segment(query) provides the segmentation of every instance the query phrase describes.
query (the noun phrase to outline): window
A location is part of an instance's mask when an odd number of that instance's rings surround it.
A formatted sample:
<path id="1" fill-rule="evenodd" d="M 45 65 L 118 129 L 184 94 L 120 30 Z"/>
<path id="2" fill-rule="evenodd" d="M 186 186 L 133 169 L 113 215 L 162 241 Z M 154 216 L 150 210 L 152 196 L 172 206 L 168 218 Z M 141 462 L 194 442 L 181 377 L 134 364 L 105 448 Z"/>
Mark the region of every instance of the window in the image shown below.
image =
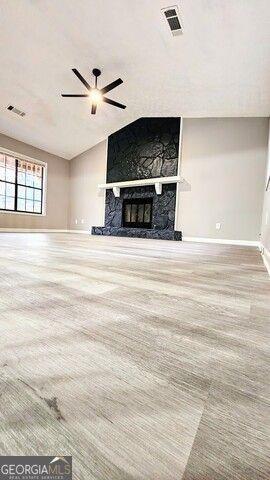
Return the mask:
<path id="1" fill-rule="evenodd" d="M 0 210 L 38 214 L 42 214 L 43 186 L 44 170 L 44 166 L 27 160 L 19 159 L 7 154 L 0 153 Z"/>

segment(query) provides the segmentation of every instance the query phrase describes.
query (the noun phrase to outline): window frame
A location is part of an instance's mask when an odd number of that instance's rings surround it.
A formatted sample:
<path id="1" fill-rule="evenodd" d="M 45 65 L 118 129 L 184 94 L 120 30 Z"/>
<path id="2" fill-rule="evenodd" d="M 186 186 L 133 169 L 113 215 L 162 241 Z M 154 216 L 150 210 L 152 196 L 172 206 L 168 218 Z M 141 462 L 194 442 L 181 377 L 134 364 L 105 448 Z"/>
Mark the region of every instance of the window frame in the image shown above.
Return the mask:
<path id="1" fill-rule="evenodd" d="M 46 216 L 46 204 L 47 182 L 47 163 L 37 160 L 36 159 L 7 149 L 0 146 L 0 154 L 7 155 L 14 157 L 15 161 L 15 182 L 11 182 L 4 180 L 3 183 L 8 184 L 14 185 L 15 189 L 14 206 L 14 210 L 8 209 L 0 209 L 0 214 L 11 214 L 37 216 Z M 22 160 L 33 163 L 42 167 L 42 173 L 41 188 L 37 187 L 33 187 L 25 185 L 18 183 L 18 160 Z M 18 194 L 18 186 L 22 186 L 26 188 L 31 188 L 34 190 L 41 190 L 41 212 L 29 212 L 25 211 L 17 210 Z"/>

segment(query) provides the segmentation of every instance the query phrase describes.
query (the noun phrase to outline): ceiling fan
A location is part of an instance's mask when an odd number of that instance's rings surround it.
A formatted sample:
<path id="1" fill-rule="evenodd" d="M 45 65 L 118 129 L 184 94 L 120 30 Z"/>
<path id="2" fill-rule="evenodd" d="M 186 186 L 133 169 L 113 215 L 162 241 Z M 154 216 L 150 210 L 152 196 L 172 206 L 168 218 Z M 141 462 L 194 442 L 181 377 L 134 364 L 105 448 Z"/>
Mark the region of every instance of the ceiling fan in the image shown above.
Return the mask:
<path id="1" fill-rule="evenodd" d="M 97 88 L 97 78 L 101 75 L 101 71 L 95 67 L 92 72 L 95 77 L 95 84 L 93 88 L 89 84 L 79 72 L 77 69 L 73 68 L 72 70 L 79 80 L 81 81 L 88 91 L 88 93 L 84 94 L 62 94 L 62 97 L 72 97 L 76 98 L 85 97 L 89 97 L 91 101 L 92 105 L 91 110 L 91 114 L 96 114 L 97 106 L 99 103 L 104 102 L 122 109 L 126 109 L 126 106 L 122 104 L 108 98 L 103 95 L 105 94 L 118 86 L 123 83 L 123 80 L 119 78 L 101 89 Z"/>

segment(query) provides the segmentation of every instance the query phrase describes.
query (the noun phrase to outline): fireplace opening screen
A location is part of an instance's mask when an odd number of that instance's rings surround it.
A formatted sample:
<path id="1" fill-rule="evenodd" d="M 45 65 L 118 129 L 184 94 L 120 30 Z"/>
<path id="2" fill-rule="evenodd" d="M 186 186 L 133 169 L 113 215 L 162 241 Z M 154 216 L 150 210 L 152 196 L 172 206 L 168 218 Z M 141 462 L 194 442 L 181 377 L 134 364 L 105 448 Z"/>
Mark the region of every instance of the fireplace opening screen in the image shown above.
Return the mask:
<path id="1" fill-rule="evenodd" d="M 143 198 L 141 199 L 125 199 L 123 202 L 123 226 L 131 228 L 152 228 L 152 210 L 153 198 Z"/>

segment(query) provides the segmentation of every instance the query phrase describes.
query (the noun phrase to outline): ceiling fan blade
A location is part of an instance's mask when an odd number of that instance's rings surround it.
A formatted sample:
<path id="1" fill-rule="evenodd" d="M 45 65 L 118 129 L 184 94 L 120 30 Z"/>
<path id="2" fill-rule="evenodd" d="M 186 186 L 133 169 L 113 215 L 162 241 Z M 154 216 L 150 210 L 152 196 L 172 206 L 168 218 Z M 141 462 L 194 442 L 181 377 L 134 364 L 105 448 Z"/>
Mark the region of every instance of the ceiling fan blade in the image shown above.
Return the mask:
<path id="1" fill-rule="evenodd" d="M 85 86 L 88 90 L 91 90 L 91 87 L 81 74 L 80 74 L 76 68 L 73 68 L 72 70 L 77 77 Z"/>
<path id="2" fill-rule="evenodd" d="M 104 88 L 100 90 L 102 94 L 104 94 L 110 91 L 115 88 L 119 85 L 123 83 L 123 80 L 119 78 L 120 79 L 118 79 L 104 87 Z"/>
<path id="3" fill-rule="evenodd" d="M 75 98 L 80 97 L 89 97 L 89 94 L 61 94 L 62 97 L 77 97 Z"/>
<path id="4" fill-rule="evenodd" d="M 91 114 L 96 114 L 97 104 L 94 104 L 93 102 L 91 109 Z"/>
<path id="5" fill-rule="evenodd" d="M 109 99 L 105 97 L 103 97 L 103 100 L 104 102 L 117 107 L 123 109 L 127 108 L 126 107 L 126 106 L 113 100 Z"/>

